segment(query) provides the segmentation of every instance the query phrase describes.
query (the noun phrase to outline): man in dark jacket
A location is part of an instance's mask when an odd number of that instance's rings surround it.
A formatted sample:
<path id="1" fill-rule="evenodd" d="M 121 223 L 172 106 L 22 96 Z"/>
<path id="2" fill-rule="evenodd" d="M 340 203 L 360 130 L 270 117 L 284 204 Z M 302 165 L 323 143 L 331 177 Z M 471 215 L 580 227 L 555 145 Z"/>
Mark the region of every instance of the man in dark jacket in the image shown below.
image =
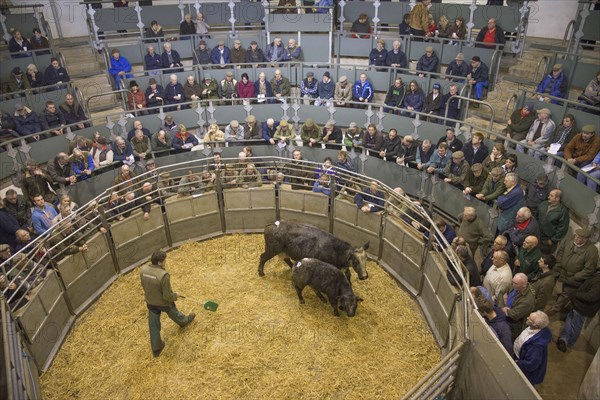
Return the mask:
<path id="1" fill-rule="evenodd" d="M 477 100 L 481 100 L 483 96 L 483 89 L 488 87 L 489 73 L 489 69 L 487 65 L 481 61 L 480 56 L 474 56 L 471 60 L 471 64 L 472 70 L 470 79 L 468 79 L 468 83 L 474 87 L 475 91 L 475 97 Z"/>
<path id="2" fill-rule="evenodd" d="M 586 317 L 592 318 L 597 314 L 600 309 L 600 269 L 597 269 L 594 275 L 588 279 L 574 292 L 570 298 L 573 307 L 567 315 L 563 329 L 557 342 L 558 349 L 562 352 L 566 352 L 568 346 L 573 346 L 576 342 L 579 336 L 585 321 Z"/>
<path id="3" fill-rule="evenodd" d="M 561 203 L 562 191 L 558 189 L 554 189 L 548 194 L 548 199 L 540 203 L 537 212 L 537 218 L 540 228 L 540 246 L 544 252 L 549 254 L 554 253 L 560 241 L 564 239 L 568 231 L 570 222 L 569 209 Z"/>
<path id="4" fill-rule="evenodd" d="M 54 157 L 48 161 L 47 166 L 48 173 L 51 179 L 51 183 L 55 189 L 55 190 L 61 187 L 70 185 L 75 183 L 77 180 L 76 176 L 72 172 L 71 168 L 71 164 L 69 161 L 69 157 L 66 153 L 60 152 Z"/>
<path id="5" fill-rule="evenodd" d="M 453 61 L 450 62 L 445 72 L 446 75 L 461 77 L 466 77 L 471 71 L 470 65 L 464 62 L 464 53 L 458 53 Z M 457 82 L 459 81 L 464 83 L 465 79 L 452 78 L 447 77 L 446 80 L 451 80 Z"/>
<path id="6" fill-rule="evenodd" d="M 513 344 L 511 337 L 510 328 L 506 320 L 505 314 L 499 309 L 495 307 L 489 299 L 484 298 L 478 302 L 476 297 L 478 310 L 492 329 L 502 345 L 509 354 L 513 354 Z"/>
<path id="7" fill-rule="evenodd" d="M 460 99 L 453 97 L 459 94 L 458 87 L 455 83 L 449 86 L 449 91 L 442 98 L 443 103 L 441 109 L 441 115 L 444 116 L 446 111 L 446 106 L 448 109 L 447 118 L 456 120 L 460 120 L 461 108 L 459 107 L 460 103 Z M 449 120 L 446 124 L 448 126 L 452 126 L 455 124 Z"/>
<path id="8" fill-rule="evenodd" d="M 535 181 L 531 182 L 528 186 L 526 192 L 526 197 L 525 202 L 526 206 L 530 209 L 533 215 L 537 215 L 539 205 L 548 198 L 549 193 L 551 189 L 549 183 L 548 177 L 545 173 L 541 173 L 536 177 Z"/>
<path id="9" fill-rule="evenodd" d="M 9 213 L 4 207 L 2 201 L 0 201 L 0 244 L 6 244 L 13 248 L 16 244 L 15 234 L 20 228 L 18 223 L 14 216 Z"/>
<path id="10" fill-rule="evenodd" d="M 141 267 L 140 272 L 141 283 L 144 290 L 145 299 L 148 310 L 148 316 L 150 331 L 151 348 L 154 356 L 158 358 L 165 346 L 165 342 L 161 338 L 160 332 L 161 328 L 160 319 L 161 313 L 165 312 L 169 317 L 181 327 L 184 327 L 193 321 L 195 317 L 195 313 L 191 313 L 186 316 L 177 309 L 175 302 L 181 295 L 172 291 L 169 273 L 165 270 L 167 254 L 161 251 L 157 251 L 152 254 L 151 261 L 151 265 L 146 264 Z"/>
<path id="11" fill-rule="evenodd" d="M 387 52 L 386 61 L 386 65 L 390 67 L 397 68 L 407 68 L 407 59 L 405 54 L 401 49 L 400 51 L 401 43 L 399 40 L 395 40 L 392 45 L 394 47 L 389 51 Z M 408 29 L 410 30 L 410 26 Z"/>
<path id="12" fill-rule="evenodd" d="M 34 134 L 42 131 L 42 126 L 38 116 L 35 112 L 26 107 L 23 104 L 19 103 L 15 105 L 15 112 L 13 118 L 15 125 L 15 129 L 21 136 L 25 136 Z M 40 140 L 40 136 L 36 135 L 31 138 L 36 141 Z"/>
<path id="13" fill-rule="evenodd" d="M 31 209 L 28 204 L 26 199 L 22 195 L 18 195 L 14 189 L 10 189 L 6 191 L 6 196 L 4 200 L 4 207 L 10 214 L 14 216 L 21 227 L 25 229 L 31 227 Z"/>
<path id="14" fill-rule="evenodd" d="M 377 40 L 376 48 L 372 49 L 369 55 L 369 65 L 374 66 L 386 66 L 387 51 L 384 47 L 386 42 L 382 39 Z"/>
<path id="15" fill-rule="evenodd" d="M 63 114 L 65 121 L 66 125 L 77 124 L 70 127 L 71 130 L 83 129 L 90 126 L 90 124 L 82 121 L 88 120 L 83 109 L 79 104 L 75 102 L 73 94 L 68 93 L 65 97 L 65 102 L 62 103 L 59 111 Z"/>
<path id="16" fill-rule="evenodd" d="M 557 313 L 566 314 L 574 292 L 585 282 L 594 275 L 598 265 L 598 251 L 594 244 L 590 239 L 591 233 L 585 229 L 577 229 L 573 237 L 567 238 L 561 242 L 556 255 L 557 262 L 553 271 L 558 278 L 555 288 L 555 293 L 559 293 L 554 305 L 548 314 L 552 315 Z"/>
<path id="17" fill-rule="evenodd" d="M 480 132 L 475 132 L 470 142 L 468 142 L 463 146 L 462 150 L 465 156 L 466 161 L 472 166 L 473 164 L 478 163 L 482 164 L 484 160 L 485 160 L 489 153 L 487 146 L 483 143 L 484 141 L 484 135 Z"/>
<path id="18" fill-rule="evenodd" d="M 528 316 L 527 321 L 527 327 L 519 336 L 515 341 L 513 348 L 517 364 L 533 386 L 543 382 L 547 368 L 548 354 L 548 345 L 552 339 L 552 333 L 548 327 L 549 323 L 548 315 L 541 311 L 535 311 Z"/>
<path id="19" fill-rule="evenodd" d="M 487 26 L 481 29 L 477 35 L 476 42 L 490 43 L 488 45 L 480 43 L 476 44 L 476 47 L 490 47 L 494 44 L 501 44 L 500 48 L 502 49 L 506 41 L 504 34 L 503 29 L 497 26 L 495 17 L 488 20 Z"/>
<path id="20" fill-rule="evenodd" d="M 156 53 L 153 45 L 149 45 L 147 48 L 147 53 L 144 57 L 144 66 L 146 71 L 150 71 L 160 69 L 162 68 L 162 60 L 160 56 Z M 151 74 L 156 74 L 159 72 L 154 72 Z"/>
<path id="21" fill-rule="evenodd" d="M 421 72 L 432 72 L 434 73 L 438 71 L 439 60 L 437 56 L 434 52 L 433 47 L 429 46 L 425 48 L 425 54 L 421 56 L 417 64 L 416 69 L 420 77 L 424 77 L 426 74 Z"/>
<path id="22" fill-rule="evenodd" d="M 45 108 L 40 117 L 40 121 L 42 125 L 44 131 L 56 128 L 58 128 L 51 131 L 51 134 L 56 135 L 61 135 L 64 133 L 63 128 L 65 124 L 65 119 L 62 113 L 57 108 L 53 101 L 47 101 Z"/>
<path id="23" fill-rule="evenodd" d="M 393 86 L 391 86 L 386 95 L 385 101 L 384 101 L 386 105 L 393 107 L 399 108 L 401 107 L 406 93 L 406 89 L 401 78 L 396 78 Z M 401 110 L 396 110 L 386 109 L 386 112 L 394 112 L 395 114 L 399 114 Z"/>
<path id="24" fill-rule="evenodd" d="M 206 65 L 211 64 L 211 50 L 207 46 L 206 40 L 200 40 L 197 49 L 195 49 L 195 56 L 193 62 L 194 65 Z"/>
<path id="25" fill-rule="evenodd" d="M 256 41 L 252 41 L 249 48 L 247 50 L 245 55 L 246 59 L 246 63 L 253 64 L 257 68 L 258 64 L 265 61 L 265 57 L 262 49 L 258 48 L 258 44 Z"/>
<path id="26" fill-rule="evenodd" d="M 455 136 L 455 132 L 453 128 L 447 128 L 445 132 L 445 136 L 443 136 L 438 140 L 437 144 L 438 148 L 442 142 L 448 143 L 448 150 L 452 153 L 463 149 L 463 142 Z"/>
<path id="27" fill-rule="evenodd" d="M 46 85 L 52 85 L 54 84 L 59 85 L 66 82 L 70 82 L 70 78 L 65 68 L 60 65 L 58 59 L 53 57 L 51 60 L 51 64 L 46 68 L 45 75 L 45 79 Z"/>
<path id="28" fill-rule="evenodd" d="M 502 131 L 506 136 L 516 141 L 524 140 L 531 126 L 536 119 L 536 116 L 533 112 L 533 105 L 529 104 L 525 104 L 523 107 L 513 112 L 510 118 L 507 122 L 507 127 Z"/>

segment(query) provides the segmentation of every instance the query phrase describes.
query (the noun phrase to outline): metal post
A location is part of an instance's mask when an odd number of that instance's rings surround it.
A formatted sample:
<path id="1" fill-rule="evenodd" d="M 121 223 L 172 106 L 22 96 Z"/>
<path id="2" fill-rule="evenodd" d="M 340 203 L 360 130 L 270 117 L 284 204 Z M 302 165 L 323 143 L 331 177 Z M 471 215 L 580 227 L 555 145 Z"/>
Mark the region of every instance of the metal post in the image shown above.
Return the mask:
<path id="1" fill-rule="evenodd" d="M 50 5 L 58 35 L 62 40 L 63 36 L 59 15 L 56 5 L 56 0 L 51 0 Z M 38 7 L 34 7 L 34 12 L 36 15 L 36 19 L 38 20 L 38 24 L 43 34 L 44 32 L 43 24 L 41 24 L 41 15 L 38 19 L 38 16 L 39 12 Z"/>
<path id="2" fill-rule="evenodd" d="M 475 11 L 477 8 L 477 0 L 471 0 L 471 4 L 469 7 L 470 10 L 469 21 L 466 25 L 467 31 L 467 35 L 466 40 L 471 43 L 475 40 L 472 40 L 472 30 L 474 26 L 474 15 Z"/>
<path id="3" fill-rule="evenodd" d="M 219 210 L 221 225 L 222 232 L 226 232 L 225 206 L 224 201 L 223 189 L 221 179 L 221 170 L 219 169 L 215 171 L 216 178 L 215 181 L 215 189 L 216 191 Z"/>
<path id="4" fill-rule="evenodd" d="M 112 235 L 110 224 L 109 224 L 105 214 L 104 208 L 101 204 L 98 208 L 98 212 L 100 219 L 101 225 L 106 231 L 105 236 L 113 264 L 114 267 L 117 274 L 121 272 L 115 244 Z"/>

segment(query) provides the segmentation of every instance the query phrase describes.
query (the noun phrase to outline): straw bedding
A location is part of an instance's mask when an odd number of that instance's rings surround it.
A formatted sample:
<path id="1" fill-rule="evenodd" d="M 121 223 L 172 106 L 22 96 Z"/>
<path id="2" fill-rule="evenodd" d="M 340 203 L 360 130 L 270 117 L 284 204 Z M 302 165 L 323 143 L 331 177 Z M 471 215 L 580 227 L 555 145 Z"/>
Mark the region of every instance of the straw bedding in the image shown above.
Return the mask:
<path id="1" fill-rule="evenodd" d="M 304 290 L 306 305 L 300 305 L 291 283 L 291 272 L 280 256 L 266 263 L 264 279 L 257 276 L 257 266 L 264 244 L 263 235 L 232 235 L 198 243 L 188 243 L 169 253 L 167 264 L 174 290 L 188 297 L 176 303 L 183 313 L 196 312 L 196 321 L 182 329 L 162 314 L 162 336 L 167 345 L 159 358 L 153 358 L 150 350 L 146 308 L 137 271 L 119 278 L 77 322 L 50 369 L 42 377 L 44 399 L 111 399 L 286 398 L 303 399 L 398 398 L 423 377 L 440 359 L 440 352 L 414 301 L 374 262 L 368 263 L 369 280 L 359 281 L 353 271 L 353 288 L 364 300 L 359 306 L 355 318 L 335 317 L 329 304 L 321 303 L 309 287 Z M 216 313 L 205 311 L 202 305 L 208 299 L 220 304 Z"/>

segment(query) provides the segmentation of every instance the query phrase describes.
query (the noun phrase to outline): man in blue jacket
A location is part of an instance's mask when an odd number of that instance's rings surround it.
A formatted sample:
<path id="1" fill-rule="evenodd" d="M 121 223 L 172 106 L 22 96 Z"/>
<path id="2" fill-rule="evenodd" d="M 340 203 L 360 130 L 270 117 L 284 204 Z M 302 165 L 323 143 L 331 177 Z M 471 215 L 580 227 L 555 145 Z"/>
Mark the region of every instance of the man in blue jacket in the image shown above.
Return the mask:
<path id="1" fill-rule="evenodd" d="M 539 96 L 539 100 L 556 104 L 559 102 L 555 99 L 550 99 L 547 95 L 555 97 L 565 98 L 567 82 L 567 80 L 562 69 L 562 64 L 555 64 L 551 72 L 544 77 L 536 89 L 537 94 L 534 96 Z"/>
<path id="2" fill-rule="evenodd" d="M 162 61 L 160 56 L 155 53 L 154 45 L 149 45 L 147 49 L 147 53 L 144 58 L 144 65 L 146 71 L 150 71 L 157 70 L 162 68 Z M 159 73 L 155 71 L 153 72 L 149 72 L 149 75 L 155 75 Z"/>
<path id="3" fill-rule="evenodd" d="M 387 56 L 387 51 L 384 47 L 386 42 L 382 39 L 377 40 L 376 48 L 372 49 L 369 55 L 369 65 L 374 66 L 386 66 Z"/>
<path id="4" fill-rule="evenodd" d="M 471 60 L 471 68 L 472 66 L 471 76 L 467 83 L 475 87 L 475 97 L 477 100 L 481 100 L 483 96 L 483 89 L 488 87 L 489 73 L 489 69 L 487 65 L 481 61 L 480 56 L 474 56 Z M 478 105 L 474 104 L 473 107 L 478 107 Z"/>
<path id="5" fill-rule="evenodd" d="M 362 192 L 358 193 L 355 197 L 355 203 L 359 209 L 365 213 L 373 213 L 378 212 L 383 210 L 385 202 L 385 197 L 384 193 L 380 189 L 379 184 L 375 181 L 373 181 L 368 188 L 364 188 Z"/>
<path id="6" fill-rule="evenodd" d="M 331 78 L 329 71 L 325 71 L 323 75 L 322 80 L 318 83 L 318 87 L 317 92 L 318 97 L 315 101 L 315 106 L 326 106 L 328 107 L 331 103 L 331 101 L 334 97 L 335 88 L 335 84 Z"/>
<path id="7" fill-rule="evenodd" d="M 133 78 L 133 74 L 128 74 L 132 69 L 130 62 L 124 57 L 120 57 L 120 51 L 116 48 L 112 50 L 112 55 L 110 60 L 110 64 L 109 72 L 113 79 L 114 79 L 116 88 L 119 89 L 121 88 L 120 81 L 123 76 L 127 78 Z"/>
<path id="8" fill-rule="evenodd" d="M 373 99 L 374 93 L 371 83 L 367 80 L 367 76 L 364 72 L 360 76 L 359 80 L 356 81 L 353 87 L 353 101 L 364 103 L 368 103 Z"/>
<path id="9" fill-rule="evenodd" d="M 231 63 L 230 54 L 230 50 L 225 44 L 224 40 L 220 39 L 218 43 L 218 46 L 214 47 L 211 52 L 211 63 L 216 65 L 220 65 L 224 69 L 226 65 Z"/>
<path id="10" fill-rule="evenodd" d="M 548 345 L 552 339 L 552 333 L 548 327 L 549 323 L 549 318 L 543 311 L 535 311 L 528 316 L 527 321 L 527 327 L 519 336 L 515 341 L 513 349 L 517 364 L 533 386 L 543 382 L 547 368 L 548 354 Z"/>

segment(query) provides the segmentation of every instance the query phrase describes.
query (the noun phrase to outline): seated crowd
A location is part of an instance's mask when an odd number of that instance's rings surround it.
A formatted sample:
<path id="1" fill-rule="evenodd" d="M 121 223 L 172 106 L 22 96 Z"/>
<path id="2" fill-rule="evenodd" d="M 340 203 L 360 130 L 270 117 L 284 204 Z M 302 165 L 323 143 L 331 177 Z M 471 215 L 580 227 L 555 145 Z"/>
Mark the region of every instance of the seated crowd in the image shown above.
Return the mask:
<path id="1" fill-rule="evenodd" d="M 518 159 L 499 142 L 488 148 L 480 131 L 469 134 L 464 144 L 453 127 L 441 127 L 438 141 L 420 140 L 391 128 L 386 134 L 370 123 L 364 130 L 352 121 L 346 129 L 328 121 L 323 127 L 308 117 L 297 129 L 291 122 L 269 118 L 261 122 L 253 115 L 221 125 L 214 122 L 191 133 L 184 124 L 178 123 L 169 112 L 194 107 L 200 102 L 218 101 L 224 104 L 286 102 L 293 91 L 289 81 L 278 68 L 270 81 L 262 71 L 255 83 L 243 72 L 238 81 L 231 70 L 219 82 L 206 72 L 199 83 L 192 73 L 182 85 L 175 73 L 184 70 L 179 54 L 167 41 L 160 56 L 150 43 L 144 63 L 148 74 L 169 73 L 169 83 L 162 87 L 153 76 L 147 88 L 140 88 L 131 74 L 132 65 L 113 48 L 110 72 L 119 88 L 123 77 L 128 78 L 128 108 L 135 116 L 158 112 L 161 105 L 166 113 L 158 131 L 152 133 L 137 119 L 126 136 L 111 140 L 97 133 L 90 139 L 79 135 L 43 167 L 30 158 L 20 183 L 22 195 L 11 189 L 0 202 L 0 263 L 22 249 L 32 257 L 14 257 L 0 272 L 0 286 L 12 307 L 25 305 L 29 291 L 42 281 L 46 273 L 35 265 L 51 258 L 54 262 L 68 255 L 88 252 L 86 238 L 96 232 L 106 233 L 111 223 L 121 221 L 138 212 L 146 222 L 155 207 L 162 207 L 164 198 L 202 195 L 217 189 L 252 189 L 267 185 L 309 191 L 351 202 L 364 213 L 385 213 L 405 224 L 420 239 L 427 240 L 432 227 L 412 209 L 421 205 L 408 199 L 400 186 L 387 197 L 377 182 L 361 182 L 355 174 L 358 168 L 350 153 L 359 152 L 426 173 L 461 190 L 467 199 L 495 206 L 498 212 L 498 229 L 492 233 L 473 206 L 466 206 L 454 226 L 439 215 L 431 215 L 441 249 L 454 251 L 467 281 L 463 282 L 449 265 L 446 276 L 454 286 L 469 285 L 478 310 L 532 384 L 543 382 L 547 357 L 531 351 L 531 347 L 545 348 L 552 339 L 547 326 L 554 315 L 566 320 L 556 347 L 564 352 L 577 341 L 585 318 L 595 316 L 600 304 L 587 302 L 585 296 L 599 285 L 598 254 L 588 230 L 580 229 L 569 235 L 569 209 L 561 202 L 562 190 L 551 187 L 544 173 L 524 188 L 519 181 Z M 584 169 L 593 177 L 600 179 L 600 138 L 594 125 L 577 126 L 574 115 L 567 114 L 559 126 L 552 121 L 549 108 L 537 109 L 528 103 L 513 113 L 503 134 L 520 143 L 515 150 L 542 159 L 541 150 L 562 156 L 565 162 Z M 475 99 L 482 100 L 489 78 L 489 67 L 476 55 L 467 64 L 461 52 L 447 68 L 444 77 L 451 83 L 446 94 L 437 82 L 426 95 L 414 79 L 406 85 L 399 76 L 385 95 L 387 111 L 410 117 L 423 112 L 429 122 L 442 122 L 440 116 L 458 120 L 462 109 L 456 98 L 461 85 L 472 85 Z M 40 116 L 22 103 L 16 104 L 13 115 L 2 113 L 2 129 L 36 142 L 48 136 L 64 135 L 67 124 L 75 131 L 89 126 L 84 112 L 71 93 L 60 106 L 49 100 Z M 211 50 L 202 39 L 194 55 L 194 64 L 226 68 L 231 64 L 273 65 L 302 60 L 301 48 L 291 38 L 286 47 L 278 37 L 263 52 L 254 41 L 246 50 L 237 39 L 230 50 L 222 40 Z M 373 102 L 375 91 L 365 72 L 353 84 L 343 75 L 334 83 L 328 70 L 318 79 L 309 70 L 298 86 L 299 97 L 309 106 L 363 107 Z M 399 33 L 460 40 L 465 38 L 464 20 L 460 17 L 451 25 L 443 15 L 437 25 L 426 9 L 431 0 L 422 0 L 404 19 Z M 303 161 L 301 148 L 293 150 L 290 168 L 280 169 L 253 156 L 251 145 L 283 147 L 301 141 L 305 147 L 340 149 L 336 161 L 328 157 L 316 168 Z M 69 187 L 111 166 L 120 168 L 107 198 L 78 209 L 68 195 Z M 69 82 L 68 74 L 55 58 L 42 75 L 32 63 L 25 74 L 17 67 L 11 71 L 10 92 Z M 180 177 L 156 170 L 160 155 L 193 151 L 201 145 L 214 148 L 214 156 L 199 169 L 189 169 Z M 388 52 L 381 40 L 368 57 L 373 67 L 407 68 L 407 59 L 396 40 Z M 564 97 L 564 75 L 559 64 L 537 87 L 539 101 L 556 102 L 548 96 Z M 200 12 L 194 21 L 186 14 L 179 34 L 210 38 L 209 28 Z M 427 47 L 416 68 L 419 76 L 437 72 L 441 65 L 432 47 Z M 492 18 L 478 36 L 476 42 L 505 44 L 504 34 Z M 14 32 L 10 51 L 24 52 L 44 43 L 36 31 L 30 45 L 18 32 Z M 237 162 L 224 162 L 217 148 L 226 144 L 241 148 Z M 357 37 L 367 37 L 371 32 L 363 14 L 352 27 Z M 598 105 L 598 83 L 591 82 L 581 101 Z M 159 24 L 154 20 L 146 33 L 146 39 L 165 37 Z M 33 251 L 32 240 L 50 230 L 49 238 Z M 597 191 L 596 183 L 579 173 L 577 179 Z"/>
<path id="2" fill-rule="evenodd" d="M 499 213 L 497 231 L 493 234 L 477 214 L 476 207 L 466 206 L 455 227 L 436 214 L 432 218 L 441 235 L 438 239 L 443 247 L 449 246 L 458 256 L 481 313 L 498 335 L 499 339 L 534 384 L 544 379 L 518 358 L 524 341 L 520 332 L 533 326 L 534 314 L 548 305 L 556 281 L 561 289 L 555 303 L 546 310 L 550 316 L 563 314 L 568 320 L 557 345 L 562 352 L 575 342 L 579 333 L 573 329 L 574 318 L 585 318 L 566 307 L 569 297 L 578 290 L 588 290 L 584 283 L 594 275 L 599 258 L 588 231 L 581 229 L 569 236 L 569 210 L 561 203 L 562 191 L 550 187 L 547 175 L 542 174 L 524 189 L 519 183 L 516 159 L 506 155 L 503 144 L 495 144 L 490 153 L 483 144 L 483 134 L 475 132 L 471 140 L 464 144 L 449 128 L 434 145 L 428 140 L 419 143 L 409 135 L 402 137 L 393 129 L 385 136 L 371 123 L 364 132 L 354 122 L 344 131 L 330 123 L 322 128 L 311 119 L 306 120 L 297 133 L 286 120 L 258 122 L 254 116 L 249 116 L 243 125 L 233 120 L 223 130 L 215 123 L 208 127 L 206 142 L 229 141 L 231 145 L 241 145 L 238 161 L 224 162 L 218 152 L 198 169 L 191 169 L 178 179 L 167 172 L 158 173 L 151 151 L 153 145 L 171 151 L 186 151 L 185 144 L 199 143 L 198 138 L 170 118 L 164 122 L 177 127 L 174 137 L 167 125 L 153 135 L 137 120 L 127 139 L 119 137 L 113 143 L 97 134 L 92 141 L 80 136 L 69 144 L 69 153 L 59 153 L 43 169 L 31 159 L 21 182 L 22 196 L 11 190 L 7 192 L 0 211 L 2 222 L 2 241 L 9 253 L 23 248 L 35 237 L 52 228 L 51 240 L 39 257 L 48 254 L 54 258 L 88 250 L 84 240 L 90 228 L 78 230 L 88 221 L 101 232 L 105 232 L 108 223 L 123 220 L 137 210 L 148 221 L 155 203 L 157 208 L 164 199 L 173 196 L 199 195 L 212 191 L 218 185 L 225 189 L 288 185 L 293 190 L 306 190 L 351 201 L 364 213 L 387 213 L 403 222 L 425 241 L 430 231 L 428 223 L 411 210 L 413 204 L 399 187 L 387 197 L 376 182 L 366 183 L 357 180 L 355 162 L 345 150 L 340 150 L 336 161 L 326 157 L 322 164 L 315 167 L 303 162 L 301 149 L 294 150 L 290 168 L 277 169 L 253 156 L 251 146 L 244 146 L 245 132 L 255 132 L 264 145 L 276 145 L 300 138 L 305 146 L 343 144 L 349 149 L 365 147 L 370 155 L 434 175 L 482 202 L 496 201 Z M 111 194 L 101 202 L 102 211 L 95 202 L 76 214 L 69 196 L 61 195 L 70 185 L 88 178 L 99 167 L 117 160 L 121 161 Z M 3 281 L 14 281 L 15 273 L 21 274 L 30 287 L 40 277 L 20 263 Z M 448 280 L 459 286 L 463 284 L 449 267 Z M 176 141 L 181 147 L 172 147 Z"/>

